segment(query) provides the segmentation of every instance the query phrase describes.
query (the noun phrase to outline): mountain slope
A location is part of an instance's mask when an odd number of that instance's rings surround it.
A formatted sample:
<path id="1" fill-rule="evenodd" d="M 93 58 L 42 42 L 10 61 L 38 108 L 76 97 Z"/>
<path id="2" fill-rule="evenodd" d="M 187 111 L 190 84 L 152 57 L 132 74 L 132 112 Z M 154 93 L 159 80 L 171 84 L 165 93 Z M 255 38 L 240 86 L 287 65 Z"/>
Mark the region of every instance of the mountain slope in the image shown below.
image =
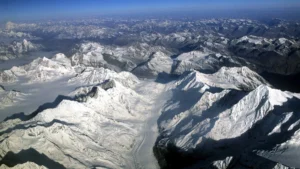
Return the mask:
<path id="1" fill-rule="evenodd" d="M 250 168 L 254 167 L 273 166 L 277 164 L 255 155 L 255 151 L 260 147 L 275 145 L 271 133 L 277 131 L 284 139 L 288 133 L 278 130 L 284 123 L 284 118 L 287 122 L 291 116 L 296 116 L 299 110 L 296 103 L 300 101 L 299 95 L 289 93 L 273 89 L 267 86 L 265 81 L 257 75 L 258 83 L 256 83 L 251 73 L 247 74 L 242 73 L 235 68 L 231 69 L 225 68 L 215 74 L 209 75 L 205 75 L 193 72 L 184 76 L 168 89 L 173 92 L 173 98 L 168 103 L 162 111 L 162 114 L 158 120 L 158 125 L 160 133 L 155 145 L 155 154 L 162 168 L 204 167 L 232 155 L 233 160 L 230 165 L 238 168 L 239 165 L 246 166 Z M 233 82 L 231 76 L 239 80 Z M 289 166 L 298 167 L 286 163 L 282 163 Z M 273 160 L 280 163 L 280 160 Z"/>

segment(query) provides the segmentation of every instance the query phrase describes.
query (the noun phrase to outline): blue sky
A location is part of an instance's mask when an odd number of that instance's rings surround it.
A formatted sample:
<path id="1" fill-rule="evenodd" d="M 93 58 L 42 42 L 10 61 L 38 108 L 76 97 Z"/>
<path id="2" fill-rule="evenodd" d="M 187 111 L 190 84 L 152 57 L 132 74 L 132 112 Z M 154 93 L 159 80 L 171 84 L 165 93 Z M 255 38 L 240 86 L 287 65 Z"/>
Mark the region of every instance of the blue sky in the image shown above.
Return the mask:
<path id="1" fill-rule="evenodd" d="M 64 17 L 90 16 L 88 15 L 97 16 L 115 14 L 146 13 L 165 12 L 188 11 L 208 11 L 213 12 L 223 10 L 221 11 L 243 10 L 241 9 L 254 10 L 258 10 L 283 9 L 293 7 L 300 7 L 300 3 L 299 0 L 47 0 L 0 0 L 0 20 L 9 20 L 44 19 Z"/>

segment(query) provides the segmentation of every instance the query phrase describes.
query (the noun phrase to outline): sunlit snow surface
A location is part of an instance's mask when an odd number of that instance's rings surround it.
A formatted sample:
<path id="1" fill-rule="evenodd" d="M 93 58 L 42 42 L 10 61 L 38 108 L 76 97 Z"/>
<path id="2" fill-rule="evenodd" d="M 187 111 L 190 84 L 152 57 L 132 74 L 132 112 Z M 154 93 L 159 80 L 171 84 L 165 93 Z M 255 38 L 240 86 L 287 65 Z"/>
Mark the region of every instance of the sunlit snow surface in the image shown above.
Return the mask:
<path id="1" fill-rule="evenodd" d="M 288 135 L 292 134 L 292 131 L 299 131 L 299 108 L 300 99 L 299 94 L 295 94 L 288 92 L 283 92 L 269 87 L 266 81 L 247 68 L 222 68 L 215 74 L 207 75 L 194 71 L 184 76 L 176 82 L 169 89 L 173 94 L 172 99 L 167 102 L 158 121 L 159 130 L 161 134 L 156 143 L 156 156 L 160 161 L 160 165 L 166 167 L 171 167 L 189 165 L 195 167 L 204 167 L 213 162 L 231 155 L 236 156 L 244 156 L 237 159 L 234 158 L 230 161 L 240 161 L 231 163 L 237 168 L 240 162 L 242 166 L 253 167 L 260 167 L 269 164 L 262 161 L 252 162 L 254 161 L 243 162 L 243 158 L 251 158 L 251 155 L 256 152 L 262 156 L 288 166 L 294 167 L 298 167 L 299 163 L 293 158 L 298 156 L 297 149 L 293 147 L 297 144 L 297 132 L 294 135 L 291 139 L 269 151 L 263 151 L 259 150 L 277 145 L 273 143 L 279 142 Z M 182 157 L 182 161 L 172 161 L 170 156 L 176 159 Z M 226 159 L 221 165 L 226 165 Z M 209 156 L 203 160 L 201 157 Z M 194 165 L 191 161 L 195 159 Z M 185 162 L 190 159 L 190 163 Z M 281 139 L 278 138 L 282 135 Z"/>

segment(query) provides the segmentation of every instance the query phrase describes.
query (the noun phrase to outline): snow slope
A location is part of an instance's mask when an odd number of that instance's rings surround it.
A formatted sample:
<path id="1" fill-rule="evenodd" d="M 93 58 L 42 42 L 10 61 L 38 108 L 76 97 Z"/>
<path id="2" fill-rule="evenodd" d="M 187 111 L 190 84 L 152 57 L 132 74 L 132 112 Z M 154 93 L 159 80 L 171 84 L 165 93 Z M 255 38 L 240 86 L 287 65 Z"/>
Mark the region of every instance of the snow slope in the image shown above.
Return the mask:
<path id="1" fill-rule="evenodd" d="M 228 56 L 222 55 L 218 53 L 216 54 L 212 54 L 211 51 L 202 52 L 200 51 L 191 51 L 193 52 L 184 53 L 178 56 L 175 60 L 174 69 L 173 67 L 172 73 L 175 74 L 180 75 L 184 73 L 186 71 L 194 70 L 198 70 L 202 72 L 214 73 L 224 66 L 230 67 L 234 67 L 241 66 L 240 62 Z"/>
<path id="2" fill-rule="evenodd" d="M 300 109 L 288 105 L 292 105 L 297 106 L 300 101 L 299 95 L 270 88 L 266 82 L 258 75 L 247 68 L 222 68 L 218 73 L 208 75 L 196 72 L 192 72 L 184 76 L 168 88 L 173 92 L 173 97 L 167 103 L 162 111 L 162 115 L 158 118 L 158 123 L 160 134 L 156 142 L 155 149 L 155 154 L 159 161 L 161 167 L 170 168 L 175 167 L 204 167 L 216 162 L 229 156 L 233 157 L 234 161 L 231 165 L 236 166 L 240 164 L 249 167 L 259 167 L 276 164 L 253 155 L 256 148 L 274 145 L 273 139 L 268 134 L 277 130 L 285 124 L 283 120 L 297 114 Z M 289 163 L 281 163 L 288 166 L 295 167 L 300 167 Z M 270 159 L 274 159 L 275 162 L 280 162 L 285 160 L 277 160 L 271 156 Z M 287 133 L 278 131 L 283 136 Z M 288 157 L 283 155 L 281 159 Z"/>
<path id="3" fill-rule="evenodd" d="M 147 61 L 134 69 L 132 72 L 137 75 L 144 77 L 157 77 L 158 74 L 161 73 L 171 74 L 173 62 L 173 60 L 168 56 L 162 52 L 158 51 L 158 52 L 153 53 Z"/>

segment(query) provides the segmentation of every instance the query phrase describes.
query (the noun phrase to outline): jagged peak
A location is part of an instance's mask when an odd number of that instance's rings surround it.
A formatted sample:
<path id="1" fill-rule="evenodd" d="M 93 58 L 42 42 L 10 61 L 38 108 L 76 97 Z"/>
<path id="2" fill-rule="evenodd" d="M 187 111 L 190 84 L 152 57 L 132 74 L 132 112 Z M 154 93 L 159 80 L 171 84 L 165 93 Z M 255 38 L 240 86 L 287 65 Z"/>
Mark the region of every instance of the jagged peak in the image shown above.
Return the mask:
<path id="1" fill-rule="evenodd" d="M 182 78 L 175 83 L 177 88 L 184 90 L 194 89 L 199 88 L 206 87 L 204 88 L 209 88 L 208 86 L 203 83 L 202 83 L 201 79 L 199 75 L 199 72 L 195 71 L 191 71 L 190 73 L 185 73 L 183 76 L 182 74 Z"/>
<path id="2" fill-rule="evenodd" d="M 222 67 L 219 71 L 213 74 L 205 74 L 194 70 L 189 73 L 190 74 L 184 75 L 183 74 L 183 78 L 176 84 L 189 84 L 190 87 L 196 87 L 203 86 L 203 84 L 207 85 L 207 86 L 220 88 L 225 89 L 229 89 L 244 90 L 249 91 L 253 90 L 260 85 L 264 84 L 265 85 L 269 85 L 263 78 L 253 71 L 246 67 L 236 67 L 230 68 L 226 67 Z M 187 86 L 185 87 L 181 87 L 187 89 L 188 86 Z"/>
<path id="3" fill-rule="evenodd" d="M 52 60 L 53 60 L 60 63 L 65 65 L 71 67 L 71 61 L 65 54 L 61 53 L 59 53 L 55 54 L 52 58 Z"/>
<path id="4" fill-rule="evenodd" d="M 86 69 L 85 69 L 79 74 L 75 77 L 72 78 L 68 81 L 71 83 L 80 82 L 86 84 L 93 85 L 102 83 L 107 80 L 112 79 L 113 79 L 120 82 L 121 83 L 125 86 L 129 87 L 133 87 L 135 84 L 139 82 L 138 78 L 136 76 L 129 72 L 123 72 L 117 73 L 111 70 L 103 68 L 102 67 L 98 68 L 87 67 Z"/>

